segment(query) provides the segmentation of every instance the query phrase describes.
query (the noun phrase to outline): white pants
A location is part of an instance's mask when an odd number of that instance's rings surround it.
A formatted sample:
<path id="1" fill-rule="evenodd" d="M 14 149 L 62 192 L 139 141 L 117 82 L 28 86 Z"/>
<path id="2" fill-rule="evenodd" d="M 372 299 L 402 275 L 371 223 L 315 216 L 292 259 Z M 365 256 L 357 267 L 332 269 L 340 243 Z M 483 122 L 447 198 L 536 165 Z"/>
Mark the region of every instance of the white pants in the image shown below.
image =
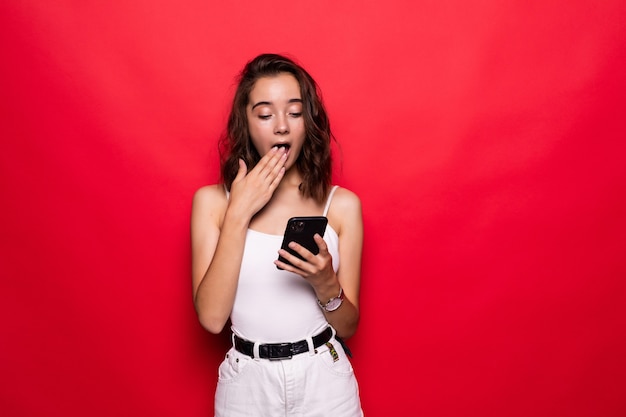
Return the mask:
<path id="1" fill-rule="evenodd" d="M 312 352 L 306 352 L 285 360 L 254 359 L 231 348 L 219 368 L 219 376 L 215 399 L 215 417 L 276 417 L 281 416 L 318 417 L 360 417 L 364 415 L 361 409 L 357 382 L 351 364 L 340 343 L 333 337 L 329 342 L 333 349 L 326 345 L 321 346 Z"/>

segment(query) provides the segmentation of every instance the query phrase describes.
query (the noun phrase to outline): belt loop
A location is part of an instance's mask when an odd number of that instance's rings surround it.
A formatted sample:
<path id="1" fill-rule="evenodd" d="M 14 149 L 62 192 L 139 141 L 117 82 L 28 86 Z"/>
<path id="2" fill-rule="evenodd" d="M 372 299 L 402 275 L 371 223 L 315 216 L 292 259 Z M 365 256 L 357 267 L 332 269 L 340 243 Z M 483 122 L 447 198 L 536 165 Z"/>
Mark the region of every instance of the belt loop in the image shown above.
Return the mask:
<path id="1" fill-rule="evenodd" d="M 260 358 L 259 351 L 259 345 L 260 345 L 258 341 L 255 341 L 253 347 L 253 357 L 254 359 L 258 359 Z"/>
<path id="2" fill-rule="evenodd" d="M 308 351 L 310 356 L 314 356 L 316 354 L 316 350 L 314 345 L 313 340 L 311 336 L 310 336 L 305 339 L 307 343 L 308 347 Z"/>
<path id="3" fill-rule="evenodd" d="M 233 347 L 235 347 L 235 335 L 233 331 L 231 334 L 231 342 Z"/>

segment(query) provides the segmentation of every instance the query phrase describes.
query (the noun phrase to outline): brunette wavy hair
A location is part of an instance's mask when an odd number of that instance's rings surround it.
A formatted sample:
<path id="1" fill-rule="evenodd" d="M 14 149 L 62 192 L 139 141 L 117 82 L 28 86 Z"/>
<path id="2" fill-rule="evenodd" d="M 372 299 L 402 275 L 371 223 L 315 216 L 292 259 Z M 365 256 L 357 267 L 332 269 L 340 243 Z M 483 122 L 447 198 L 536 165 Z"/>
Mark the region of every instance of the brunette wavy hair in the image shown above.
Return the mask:
<path id="1" fill-rule="evenodd" d="M 226 130 L 220 140 L 219 147 L 222 180 L 229 191 L 238 171 L 238 160 L 243 159 L 250 171 L 261 158 L 250 139 L 246 109 L 249 102 L 249 94 L 259 78 L 276 76 L 282 73 L 292 74 L 298 82 L 303 104 L 303 114 L 305 130 L 305 140 L 296 164 L 303 177 L 303 181 L 300 187 L 301 194 L 321 202 L 326 198 L 331 184 L 332 166 L 330 142 L 333 138 L 327 113 L 323 104 L 320 88 L 307 71 L 291 59 L 278 54 L 261 54 L 247 63 L 238 77 L 238 83 L 228 121 Z"/>

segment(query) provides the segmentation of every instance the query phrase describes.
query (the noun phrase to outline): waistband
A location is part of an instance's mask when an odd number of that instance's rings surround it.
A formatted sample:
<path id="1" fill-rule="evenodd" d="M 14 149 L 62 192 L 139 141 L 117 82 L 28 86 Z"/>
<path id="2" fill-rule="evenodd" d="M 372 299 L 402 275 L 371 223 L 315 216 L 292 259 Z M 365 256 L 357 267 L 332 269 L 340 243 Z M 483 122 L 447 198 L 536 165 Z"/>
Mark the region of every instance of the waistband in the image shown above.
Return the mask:
<path id="1" fill-rule="evenodd" d="M 309 343 L 307 339 L 291 343 L 282 343 L 258 344 L 258 357 L 265 359 L 276 360 L 289 359 L 295 355 L 301 354 L 309 351 Z M 236 335 L 233 335 L 233 344 L 235 349 L 240 352 L 251 357 L 255 358 L 255 342 L 246 340 Z M 313 347 L 315 349 L 327 343 L 333 336 L 333 330 L 329 325 L 326 329 L 311 338 Z"/>

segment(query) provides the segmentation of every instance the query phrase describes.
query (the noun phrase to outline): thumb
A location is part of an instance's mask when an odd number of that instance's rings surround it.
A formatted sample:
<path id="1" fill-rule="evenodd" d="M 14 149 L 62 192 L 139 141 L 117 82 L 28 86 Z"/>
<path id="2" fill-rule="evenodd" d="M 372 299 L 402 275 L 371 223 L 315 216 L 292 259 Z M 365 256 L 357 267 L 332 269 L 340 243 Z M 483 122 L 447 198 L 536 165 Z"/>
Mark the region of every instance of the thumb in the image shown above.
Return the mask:
<path id="1" fill-rule="evenodd" d="M 238 171 L 234 181 L 237 181 L 243 179 L 247 174 L 247 167 L 244 161 L 241 158 L 238 160 L 239 164 Z"/>

